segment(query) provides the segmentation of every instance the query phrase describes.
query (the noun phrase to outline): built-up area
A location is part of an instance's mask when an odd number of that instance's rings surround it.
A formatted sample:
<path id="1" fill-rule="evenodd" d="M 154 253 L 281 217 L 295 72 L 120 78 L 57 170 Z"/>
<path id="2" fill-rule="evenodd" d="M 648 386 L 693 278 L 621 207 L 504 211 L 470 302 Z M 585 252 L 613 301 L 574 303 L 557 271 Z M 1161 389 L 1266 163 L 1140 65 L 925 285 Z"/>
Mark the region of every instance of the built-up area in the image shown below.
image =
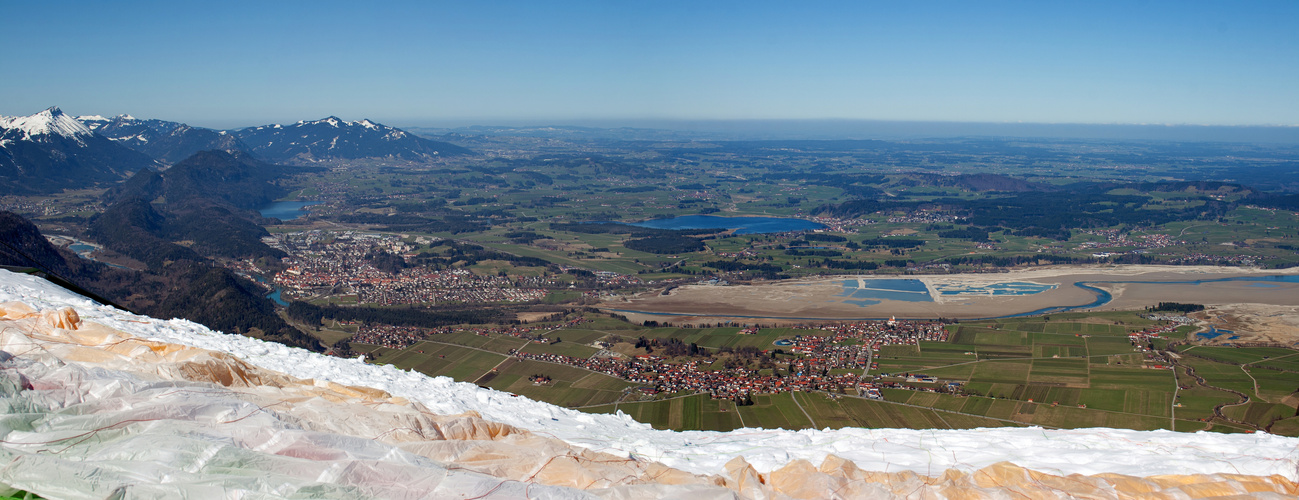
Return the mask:
<path id="1" fill-rule="evenodd" d="M 423 266 L 384 270 L 375 267 L 370 257 L 380 252 L 396 255 L 403 259 L 415 256 L 416 247 L 395 235 L 346 232 L 307 231 L 275 235 L 266 239 L 268 244 L 289 254 L 285 261 L 288 268 L 274 276 L 273 282 L 296 297 L 356 294 L 359 303 L 382 305 L 457 303 L 515 303 L 541 300 L 547 293 L 547 288 L 559 288 L 565 284 L 541 277 L 478 275 L 464 268 L 440 269 Z"/>
<path id="2" fill-rule="evenodd" d="M 729 363 L 719 369 L 714 355 L 697 356 L 683 362 L 649 354 L 628 357 L 596 356 L 580 358 L 556 354 L 525 353 L 516 350 L 509 353 L 519 358 L 568 365 L 602 373 L 643 385 L 646 392 L 704 392 L 714 398 L 739 399 L 754 393 L 775 393 L 795 391 L 821 391 L 839 393 L 856 390 L 864 395 L 879 397 L 875 384 L 863 381 L 872 358 L 884 345 L 903 344 L 915 345 L 920 341 L 946 341 L 947 331 L 942 323 L 888 320 L 821 327 L 816 332 L 777 341 L 775 349 L 761 351 L 763 356 L 771 356 L 776 348 L 798 356 L 776 363 L 775 369 L 755 369 L 746 364 Z"/>

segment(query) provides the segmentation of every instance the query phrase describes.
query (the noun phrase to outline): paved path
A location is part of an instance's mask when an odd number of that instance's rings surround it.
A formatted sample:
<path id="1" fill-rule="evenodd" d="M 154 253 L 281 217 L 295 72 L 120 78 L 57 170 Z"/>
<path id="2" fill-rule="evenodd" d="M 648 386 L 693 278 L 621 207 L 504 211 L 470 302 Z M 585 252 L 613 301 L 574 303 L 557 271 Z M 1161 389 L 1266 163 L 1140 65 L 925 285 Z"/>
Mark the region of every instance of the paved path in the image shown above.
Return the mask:
<path id="1" fill-rule="evenodd" d="M 790 392 L 791 398 L 795 403 L 800 410 L 807 418 L 813 429 L 817 428 L 814 419 L 810 415 L 803 407 L 799 401 L 796 392 Z"/>

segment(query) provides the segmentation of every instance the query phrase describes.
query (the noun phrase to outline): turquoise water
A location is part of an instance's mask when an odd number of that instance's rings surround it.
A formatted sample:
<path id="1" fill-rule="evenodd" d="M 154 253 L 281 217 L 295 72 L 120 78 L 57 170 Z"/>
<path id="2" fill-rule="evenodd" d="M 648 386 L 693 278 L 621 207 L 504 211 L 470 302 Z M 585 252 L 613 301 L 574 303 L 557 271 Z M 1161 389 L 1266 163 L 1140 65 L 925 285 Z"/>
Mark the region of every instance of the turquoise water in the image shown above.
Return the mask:
<path id="1" fill-rule="evenodd" d="M 1055 306 L 1019 314 L 979 319 L 993 319 L 1012 318 L 1062 312 L 1098 307 L 1112 300 L 1112 295 L 1106 291 L 1086 284 L 1082 282 L 1078 282 L 1073 285 L 1090 291 L 1097 297 L 1093 302 L 1087 304 L 1075 306 Z"/>
<path id="2" fill-rule="evenodd" d="M 267 294 L 265 297 L 270 299 L 276 303 L 283 306 L 290 306 L 288 302 L 284 301 L 281 295 L 283 290 L 279 287 L 275 286 L 273 291 Z M 270 284 L 272 283 L 260 275 L 250 275 L 254 280 L 263 283 Z"/>
<path id="3" fill-rule="evenodd" d="M 275 290 L 266 296 L 268 298 L 280 305 L 285 306 L 289 306 L 290 304 L 282 299 L 281 294 L 282 290 L 278 286 Z"/>
<path id="4" fill-rule="evenodd" d="M 949 296 L 975 295 L 988 296 L 1016 296 L 1031 295 L 1054 289 L 1056 285 L 1041 284 L 1026 282 L 1010 282 L 1008 283 L 999 283 L 981 286 L 956 287 L 939 285 L 946 288 L 939 291 L 940 295 Z"/>
<path id="5" fill-rule="evenodd" d="M 862 306 L 878 304 L 880 300 L 888 300 L 912 302 L 933 302 L 932 297 L 928 294 L 928 289 L 922 281 L 914 279 L 856 279 L 842 281 L 844 290 L 839 296 L 857 299 L 868 299 L 864 301 L 844 301 Z"/>
<path id="6" fill-rule="evenodd" d="M 284 221 L 296 219 L 307 213 L 304 209 L 306 207 L 323 203 L 319 201 L 283 201 L 279 202 L 275 202 L 258 210 L 263 217 L 272 218 L 276 218 Z"/>
<path id="7" fill-rule="evenodd" d="M 84 253 L 89 252 L 94 250 L 94 247 L 90 245 L 77 243 L 79 244 L 73 244 L 68 247 L 73 251 L 79 253 Z"/>
<path id="8" fill-rule="evenodd" d="M 668 230 L 721 228 L 735 230 L 735 234 L 757 234 L 812 230 L 826 228 L 822 224 L 801 219 L 766 217 L 723 217 L 704 215 L 693 215 L 664 219 L 657 219 L 629 224 L 634 226 Z"/>

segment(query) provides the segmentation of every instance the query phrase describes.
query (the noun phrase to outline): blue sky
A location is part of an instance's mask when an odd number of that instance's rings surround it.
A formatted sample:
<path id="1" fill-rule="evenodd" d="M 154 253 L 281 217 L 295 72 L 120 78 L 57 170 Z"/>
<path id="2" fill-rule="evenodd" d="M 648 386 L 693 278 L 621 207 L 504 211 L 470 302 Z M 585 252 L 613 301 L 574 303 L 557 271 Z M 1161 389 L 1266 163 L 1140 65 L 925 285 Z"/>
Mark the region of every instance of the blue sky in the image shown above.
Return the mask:
<path id="1" fill-rule="evenodd" d="M 390 124 L 561 122 L 588 119 L 848 119 L 992 122 L 1298 125 L 1299 111 L 1299 2 L 1007 2 L 793 2 L 374 2 L 150 2 L 2 2 L 0 29 L 5 77 L 0 79 L 0 115 L 29 114 L 54 104 L 73 114 L 134 114 L 221 128 L 337 116 L 347 119 L 369 118 Z"/>

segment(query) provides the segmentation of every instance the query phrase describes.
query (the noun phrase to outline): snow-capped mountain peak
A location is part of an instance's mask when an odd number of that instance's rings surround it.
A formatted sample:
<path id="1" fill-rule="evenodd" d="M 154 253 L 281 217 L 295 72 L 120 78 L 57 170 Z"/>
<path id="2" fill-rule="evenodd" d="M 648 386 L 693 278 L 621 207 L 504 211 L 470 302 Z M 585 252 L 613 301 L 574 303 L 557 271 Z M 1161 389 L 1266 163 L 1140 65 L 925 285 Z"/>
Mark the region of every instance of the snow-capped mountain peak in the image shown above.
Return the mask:
<path id="1" fill-rule="evenodd" d="M 80 122 L 93 131 L 105 125 L 110 122 L 110 119 L 100 115 L 84 115 L 76 117 L 76 120 Z"/>
<path id="2" fill-rule="evenodd" d="M 126 174 L 156 165 L 155 161 L 144 154 L 118 144 L 55 106 L 29 116 L 0 117 L 0 191 L 12 193 L 50 193 L 69 188 L 81 188 L 100 183 L 118 182 Z M 91 122 L 101 131 L 111 126 L 113 120 Z"/>
<path id="3" fill-rule="evenodd" d="M 444 155 L 471 154 L 469 150 L 453 144 L 433 141 L 414 136 L 402 130 L 365 119 L 349 122 L 332 115 L 319 120 L 304 120 L 288 125 L 268 125 L 242 129 L 234 132 L 239 139 L 251 146 L 250 152 L 272 161 L 293 161 L 309 163 L 334 159 L 387 158 L 415 161 L 424 161 Z"/>
<path id="4" fill-rule="evenodd" d="M 36 141 L 56 135 L 72 139 L 81 144 L 85 144 L 82 138 L 93 135 L 92 130 L 76 119 L 65 114 L 56 106 L 31 115 L 18 117 L 6 117 L 0 118 L 0 128 L 22 131 L 22 140 Z"/>

